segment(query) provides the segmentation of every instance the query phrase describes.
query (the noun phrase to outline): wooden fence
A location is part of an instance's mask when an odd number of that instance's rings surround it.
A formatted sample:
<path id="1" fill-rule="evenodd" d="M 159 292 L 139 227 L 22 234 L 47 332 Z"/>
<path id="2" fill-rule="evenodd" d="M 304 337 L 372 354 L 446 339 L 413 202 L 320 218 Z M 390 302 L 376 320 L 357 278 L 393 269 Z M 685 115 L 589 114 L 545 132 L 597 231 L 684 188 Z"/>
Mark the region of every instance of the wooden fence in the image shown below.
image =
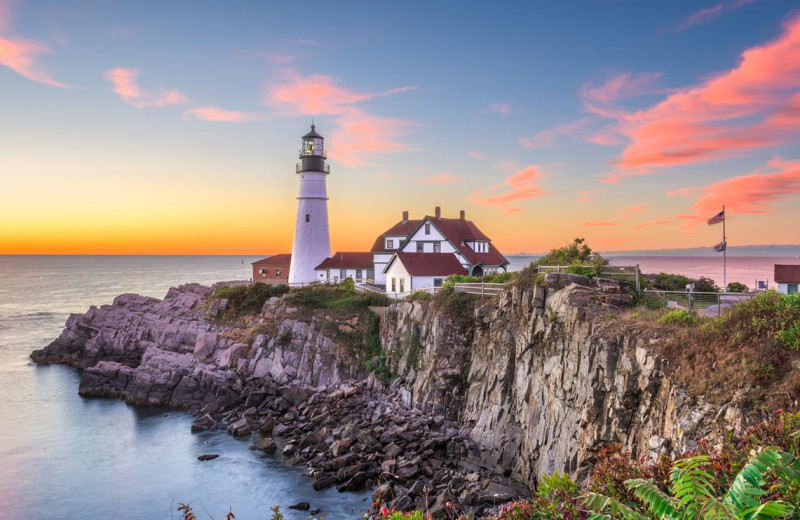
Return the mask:
<path id="1" fill-rule="evenodd" d="M 454 287 L 457 292 L 461 292 L 469 294 L 473 294 L 483 296 L 492 296 L 500 293 L 504 291 L 508 285 L 504 283 L 489 283 L 480 282 L 476 283 L 456 283 Z"/>

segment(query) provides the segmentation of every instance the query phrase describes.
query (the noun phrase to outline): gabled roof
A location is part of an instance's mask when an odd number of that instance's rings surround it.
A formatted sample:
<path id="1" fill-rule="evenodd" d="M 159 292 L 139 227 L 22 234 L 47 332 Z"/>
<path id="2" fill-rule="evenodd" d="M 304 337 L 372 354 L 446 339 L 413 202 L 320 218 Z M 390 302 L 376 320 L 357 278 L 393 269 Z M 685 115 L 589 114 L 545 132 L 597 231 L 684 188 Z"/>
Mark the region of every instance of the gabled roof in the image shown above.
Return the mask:
<path id="1" fill-rule="evenodd" d="M 373 268 L 373 257 L 371 252 L 337 252 L 331 257 L 326 259 L 314 269 L 345 268 L 355 268 L 360 269 L 365 268 L 369 269 Z"/>
<path id="2" fill-rule="evenodd" d="M 508 260 L 494 247 L 490 240 L 472 221 L 458 218 L 439 218 L 427 216 L 421 221 L 419 228 L 423 222 L 431 222 L 441 233 L 464 257 L 472 265 L 481 265 L 494 266 L 508 264 Z M 476 252 L 464 243 L 468 241 L 488 241 L 488 252 Z"/>
<path id="3" fill-rule="evenodd" d="M 257 261 L 252 263 L 252 265 L 271 265 L 286 266 L 290 265 L 291 259 L 291 254 L 277 254 Z"/>
<path id="4" fill-rule="evenodd" d="M 387 264 L 383 271 L 385 273 L 395 260 L 399 260 L 411 276 L 446 276 L 452 274 L 466 274 L 467 272 L 453 253 L 413 253 L 398 251 Z"/>
<path id="5" fill-rule="evenodd" d="M 385 249 L 385 239 L 391 236 L 393 237 L 400 236 L 406 237 L 423 221 L 419 219 L 410 219 L 408 220 L 402 220 L 380 235 L 376 240 L 370 251 L 372 253 L 392 253 L 396 251 L 396 249 Z"/>
<path id="6" fill-rule="evenodd" d="M 782 265 L 776 264 L 774 267 L 774 279 L 775 283 L 800 283 L 800 265 Z"/>

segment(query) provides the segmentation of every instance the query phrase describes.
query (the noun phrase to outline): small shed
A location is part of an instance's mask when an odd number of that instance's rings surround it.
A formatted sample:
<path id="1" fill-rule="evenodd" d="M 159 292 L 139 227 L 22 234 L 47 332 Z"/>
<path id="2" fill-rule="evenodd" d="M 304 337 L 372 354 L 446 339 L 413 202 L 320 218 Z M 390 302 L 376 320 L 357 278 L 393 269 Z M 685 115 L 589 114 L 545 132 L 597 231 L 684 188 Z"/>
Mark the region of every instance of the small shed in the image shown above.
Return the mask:
<path id="1" fill-rule="evenodd" d="M 252 263 L 253 272 L 252 281 L 255 282 L 270 284 L 288 284 L 289 270 L 291 262 L 291 254 L 276 254 Z"/>
<path id="2" fill-rule="evenodd" d="M 797 293 L 800 282 L 800 265 L 784 265 L 774 264 L 774 280 L 777 285 L 778 292 L 785 294 Z"/>

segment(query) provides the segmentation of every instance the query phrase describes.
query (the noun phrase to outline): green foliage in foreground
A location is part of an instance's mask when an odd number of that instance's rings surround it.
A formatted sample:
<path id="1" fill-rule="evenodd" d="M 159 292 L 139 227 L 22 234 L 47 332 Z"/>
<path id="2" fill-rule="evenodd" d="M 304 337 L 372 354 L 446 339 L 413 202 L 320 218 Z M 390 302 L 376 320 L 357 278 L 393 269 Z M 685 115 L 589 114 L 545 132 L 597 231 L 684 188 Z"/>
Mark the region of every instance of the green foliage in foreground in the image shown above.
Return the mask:
<path id="1" fill-rule="evenodd" d="M 743 293 L 749 290 L 748 286 L 739 282 L 732 282 L 727 285 L 726 290 L 727 292 L 736 293 Z"/>
<path id="2" fill-rule="evenodd" d="M 685 309 L 673 309 L 662 315 L 658 320 L 659 323 L 669 325 L 673 325 L 690 326 L 695 324 L 697 319 L 693 313 Z"/>
<path id="3" fill-rule="evenodd" d="M 685 291 L 687 285 L 694 283 L 694 292 L 719 292 L 720 288 L 716 285 L 712 279 L 704 277 L 694 280 L 683 275 L 666 273 L 661 272 L 657 275 L 654 282 L 654 288 L 666 291 Z"/>
<path id="4" fill-rule="evenodd" d="M 288 293 L 290 289 L 287 285 L 275 285 L 260 283 L 253 283 L 251 284 L 232 286 L 223 286 L 216 289 L 210 298 L 213 299 L 219 299 L 224 298 L 228 300 L 228 304 L 239 314 L 256 314 L 260 312 L 265 302 L 273 297 L 282 295 Z"/>

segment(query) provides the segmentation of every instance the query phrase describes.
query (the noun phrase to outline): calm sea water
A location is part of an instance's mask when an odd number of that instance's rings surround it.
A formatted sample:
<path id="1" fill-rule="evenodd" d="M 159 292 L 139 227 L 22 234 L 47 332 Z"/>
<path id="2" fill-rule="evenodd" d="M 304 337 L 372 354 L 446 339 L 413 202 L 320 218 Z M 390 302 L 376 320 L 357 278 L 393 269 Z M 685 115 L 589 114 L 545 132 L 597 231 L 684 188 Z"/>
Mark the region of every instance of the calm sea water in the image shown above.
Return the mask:
<path id="1" fill-rule="evenodd" d="M 235 440 L 223 432 L 190 434 L 191 417 L 181 412 L 134 407 L 116 400 L 79 398 L 77 371 L 61 366 L 36 367 L 28 359 L 29 352 L 46 345 L 59 335 L 70 312 L 83 312 L 91 305 L 109 304 L 118 294 L 132 292 L 162 298 L 169 287 L 192 281 L 209 284 L 217 281 L 250 278 L 252 257 L 78 256 L 0 256 L 0 485 L 0 511 L 9 519 L 175 519 L 174 502 L 191 502 L 203 518 L 221 518 L 232 506 L 239 519 L 268 519 L 270 506 L 309 501 L 314 508 L 321 506 L 330 518 L 361 518 L 368 502 L 368 493 L 315 492 L 300 468 L 288 466 L 283 460 L 248 451 L 248 442 Z M 639 264 L 644 272 L 669 272 L 711 277 L 721 283 L 722 259 L 714 257 L 627 257 L 614 259 L 619 265 Z M 798 258 L 733 258 L 728 259 L 728 279 L 752 285 L 755 279 L 771 280 L 774 263 L 800 263 Z M 536 257 L 510 256 L 513 271 L 526 266 Z M 221 453 L 220 459 L 201 463 L 195 458 L 202 453 Z M 305 514 L 287 511 L 287 518 L 305 518 Z"/>
<path id="2" fill-rule="evenodd" d="M 658 273 L 662 272 L 680 274 L 696 279 L 702 276 L 713 279 L 719 287 L 723 285 L 723 264 L 721 255 L 715 256 L 641 256 L 609 257 L 613 265 L 638 265 L 643 273 Z M 769 287 L 774 288 L 773 277 L 775 264 L 800 264 L 800 257 L 728 257 L 727 262 L 727 282 L 740 282 L 751 288 L 755 287 L 755 280 L 768 281 Z M 509 270 L 518 270 L 528 265 L 538 256 L 508 256 L 510 263 Z"/>
<path id="3" fill-rule="evenodd" d="M 190 433 L 191 417 L 182 412 L 130 406 L 118 400 L 81 398 L 77 393 L 79 374 L 64 366 L 34 366 L 27 357 L 32 350 L 43 347 L 59 335 L 70 312 L 83 312 L 91 305 L 109 304 L 118 293 L 133 292 L 162 298 L 170 286 L 193 281 L 209 284 L 219 280 L 249 279 L 251 257 L 138 257 L 0 256 L 0 495 L 1 516 L 15 520 L 128 519 L 176 519 L 175 503 L 188 502 L 195 506 L 199 518 L 222 518 L 231 506 L 239 519 L 259 520 L 269 518 L 269 507 L 280 503 L 288 518 L 303 519 L 307 514 L 286 510 L 287 506 L 303 500 L 323 509 L 331 519 L 361 517 L 369 504 L 369 493 L 338 493 L 334 488 L 316 493 L 301 468 L 288 466 L 282 459 L 248 451 L 248 441 L 237 441 L 224 432 Z M 201 462 L 195 458 L 202 453 L 221 453 L 217 460 Z"/>

